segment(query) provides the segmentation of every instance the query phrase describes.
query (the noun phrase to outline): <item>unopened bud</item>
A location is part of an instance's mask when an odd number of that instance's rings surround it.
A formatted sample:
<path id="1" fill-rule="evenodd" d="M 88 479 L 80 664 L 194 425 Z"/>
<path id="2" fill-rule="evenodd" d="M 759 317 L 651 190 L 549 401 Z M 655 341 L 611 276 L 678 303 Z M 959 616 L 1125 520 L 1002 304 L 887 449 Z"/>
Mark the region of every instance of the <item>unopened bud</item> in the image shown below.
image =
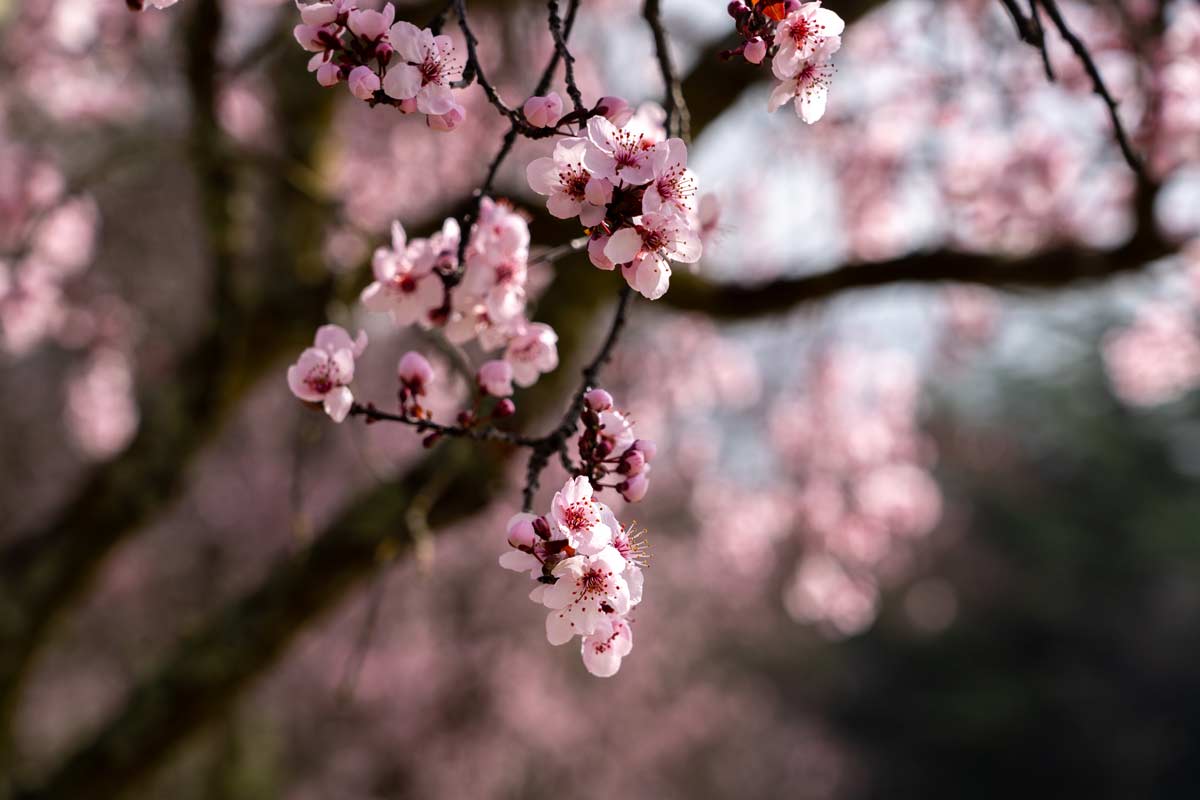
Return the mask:
<path id="1" fill-rule="evenodd" d="M 511 416 L 516 412 L 515 403 L 509 398 L 505 398 L 497 403 L 493 411 L 493 416 L 497 418 L 503 418 Z"/>

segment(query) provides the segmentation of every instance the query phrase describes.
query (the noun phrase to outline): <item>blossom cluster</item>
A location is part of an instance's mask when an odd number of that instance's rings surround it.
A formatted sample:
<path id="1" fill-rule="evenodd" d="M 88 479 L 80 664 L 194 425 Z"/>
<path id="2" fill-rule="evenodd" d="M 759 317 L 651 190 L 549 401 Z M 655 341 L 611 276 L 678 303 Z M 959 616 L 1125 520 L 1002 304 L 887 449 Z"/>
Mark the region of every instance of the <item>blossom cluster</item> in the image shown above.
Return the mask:
<path id="1" fill-rule="evenodd" d="M 793 99 L 796 112 L 807 124 L 815 123 L 824 115 L 829 87 L 834 69 L 829 59 L 840 48 L 844 22 L 835 12 L 822 7 L 821 1 L 754 2 L 749 6 L 740 0 L 735 0 L 727 7 L 744 42 L 736 48 L 723 54 L 727 57 L 739 55 L 752 64 L 761 64 L 767 56 L 772 56 L 772 72 L 780 82 L 771 93 L 768 102 L 768 111 L 773 112 Z"/>
<path id="2" fill-rule="evenodd" d="M 393 223 L 390 245 L 378 248 L 372 256 L 373 281 L 360 293 L 366 311 L 389 314 L 397 325 L 441 330 L 450 342 L 460 346 L 474 340 L 482 352 L 492 355 L 476 371 L 477 405 L 459 415 L 458 423 L 468 427 L 483 421 L 479 414 L 482 401 L 489 397 L 496 400 L 490 417 L 501 419 L 514 413 L 513 386 L 529 387 L 558 366 L 557 335 L 549 325 L 531 321 L 526 317 L 530 235 L 526 219 L 506 204 L 484 197 L 464 247 L 459 223 L 451 217 L 433 237 L 409 239 L 401 223 Z M 367 343 L 363 333 L 351 347 L 349 334 L 334 325 L 318 330 L 317 341 L 289 371 L 289 385 L 296 396 L 307 402 L 320 403 L 335 422 L 344 420 L 354 401 L 349 385 L 354 375 L 354 362 Z M 404 355 L 398 366 L 400 412 L 414 421 L 430 419 L 419 401 L 435 377 L 431 364 L 416 352 Z"/>
<path id="3" fill-rule="evenodd" d="M 588 254 L 593 265 L 608 271 L 618 266 L 629 285 L 648 299 L 658 299 L 668 290 L 672 261 L 695 264 L 703 253 L 700 232 L 702 225 L 697 213 L 697 179 L 687 165 L 687 147 L 681 138 L 668 138 L 661 124 L 661 109 L 642 108 L 636 115 L 623 103 L 605 107 L 605 113 L 587 120 L 586 135 L 558 140 L 552 156 L 536 159 L 527 166 L 527 178 L 535 192 L 548 197 L 547 206 L 552 215 L 563 220 L 578 217 L 589 234 Z"/>
<path id="4" fill-rule="evenodd" d="M 581 417 L 584 431 L 577 442 L 583 470 L 596 487 L 613 487 L 628 502 L 637 502 L 644 497 L 649 487 L 650 463 L 657 451 L 654 441 L 636 438 L 634 426 L 628 414 L 616 409 L 611 394 L 603 389 L 595 388 L 584 395 L 585 407 Z M 607 477 L 617 482 L 612 484 L 599 483 Z"/>
<path id="5" fill-rule="evenodd" d="M 528 574 L 536 583 L 529 598 L 547 608 L 546 635 L 552 645 L 562 645 L 580 635 L 582 660 L 590 674 L 609 678 L 619 670 L 623 657 L 629 654 L 633 646 L 631 612 L 642 600 L 646 546 L 633 525 L 623 527 L 608 506 L 595 498 L 593 486 L 585 476 L 569 479 L 554 496 L 549 513 L 539 516 L 520 512 L 509 520 L 506 533 L 510 548 L 498 560 L 503 568 Z"/>
<path id="6" fill-rule="evenodd" d="M 451 131 L 465 119 L 465 110 L 455 99 L 452 86 L 463 78 L 463 64 L 456 58 L 454 44 L 449 36 L 437 34 L 429 28 L 421 29 L 406 21 L 395 21 L 395 7 L 389 2 L 382 10 L 360 9 L 350 0 L 332 0 L 300 6 L 302 23 L 294 27 L 294 36 L 304 49 L 314 53 L 308 67 L 322 86 L 334 86 L 344 80 L 353 96 L 372 105 L 388 103 L 404 113 L 424 113 L 431 129 Z"/>

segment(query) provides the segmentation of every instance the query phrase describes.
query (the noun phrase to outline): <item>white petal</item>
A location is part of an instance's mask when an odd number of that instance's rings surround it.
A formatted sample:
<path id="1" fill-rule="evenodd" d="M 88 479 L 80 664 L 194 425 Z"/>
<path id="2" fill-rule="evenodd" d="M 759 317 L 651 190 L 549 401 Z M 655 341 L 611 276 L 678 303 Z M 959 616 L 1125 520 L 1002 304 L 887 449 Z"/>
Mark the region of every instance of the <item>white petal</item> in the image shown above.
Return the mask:
<path id="1" fill-rule="evenodd" d="M 615 264 L 623 264 L 631 262 L 636 255 L 641 251 L 643 244 L 641 236 L 635 229 L 626 227 L 613 234 L 604 248 L 604 254 Z"/>
<path id="2" fill-rule="evenodd" d="M 573 638 L 576 632 L 564 613 L 558 611 L 552 611 L 547 615 L 546 624 L 547 639 L 551 645 L 564 645 Z"/>
<path id="3" fill-rule="evenodd" d="M 346 418 L 353 402 L 353 395 L 348 387 L 342 386 L 334 389 L 324 398 L 324 409 L 334 422 L 340 423 Z"/>
<path id="4" fill-rule="evenodd" d="M 382 88 L 387 95 L 395 99 L 406 100 L 416 97 L 421 88 L 421 73 L 417 67 L 405 64 L 394 64 L 388 71 L 382 82 Z M 396 23 L 398 25 L 407 23 Z"/>

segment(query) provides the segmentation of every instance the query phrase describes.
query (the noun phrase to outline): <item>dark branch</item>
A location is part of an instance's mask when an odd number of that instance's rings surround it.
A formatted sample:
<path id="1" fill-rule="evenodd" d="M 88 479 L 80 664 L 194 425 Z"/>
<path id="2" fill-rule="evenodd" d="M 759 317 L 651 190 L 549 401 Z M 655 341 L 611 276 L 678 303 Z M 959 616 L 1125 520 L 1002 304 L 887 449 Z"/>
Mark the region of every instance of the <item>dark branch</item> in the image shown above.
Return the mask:
<path id="1" fill-rule="evenodd" d="M 653 35 L 655 46 L 656 56 L 665 87 L 664 107 L 667 112 L 667 122 L 670 135 L 679 136 L 687 140 L 691 140 L 690 125 L 690 116 L 681 84 L 672 59 L 667 34 L 661 18 L 660 0 L 645 0 L 643 7 L 643 15 Z"/>

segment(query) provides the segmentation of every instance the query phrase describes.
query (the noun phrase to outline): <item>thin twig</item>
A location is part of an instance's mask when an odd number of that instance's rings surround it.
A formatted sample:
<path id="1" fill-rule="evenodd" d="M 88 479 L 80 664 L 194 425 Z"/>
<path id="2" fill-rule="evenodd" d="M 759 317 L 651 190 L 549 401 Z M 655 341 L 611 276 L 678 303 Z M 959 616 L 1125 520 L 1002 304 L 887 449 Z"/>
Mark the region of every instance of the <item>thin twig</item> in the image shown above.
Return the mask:
<path id="1" fill-rule="evenodd" d="M 653 35 L 657 59 L 665 86 L 665 108 L 667 112 L 668 128 L 672 136 L 679 136 L 690 141 L 690 116 L 680 82 L 671 56 L 668 38 L 661 16 L 660 0 L 645 0 L 643 7 L 643 15 Z"/>
<path id="2" fill-rule="evenodd" d="M 349 416 L 361 416 L 372 422 L 388 421 L 413 426 L 421 433 L 427 432 L 451 438 L 462 438 L 477 441 L 492 441 L 508 443 L 516 446 L 535 447 L 542 443 L 542 439 L 525 436 L 491 427 L 483 428 L 469 428 L 458 426 L 449 426 L 428 420 L 412 417 L 406 414 L 397 414 L 383 411 L 369 403 L 365 405 L 353 403 Z"/>

